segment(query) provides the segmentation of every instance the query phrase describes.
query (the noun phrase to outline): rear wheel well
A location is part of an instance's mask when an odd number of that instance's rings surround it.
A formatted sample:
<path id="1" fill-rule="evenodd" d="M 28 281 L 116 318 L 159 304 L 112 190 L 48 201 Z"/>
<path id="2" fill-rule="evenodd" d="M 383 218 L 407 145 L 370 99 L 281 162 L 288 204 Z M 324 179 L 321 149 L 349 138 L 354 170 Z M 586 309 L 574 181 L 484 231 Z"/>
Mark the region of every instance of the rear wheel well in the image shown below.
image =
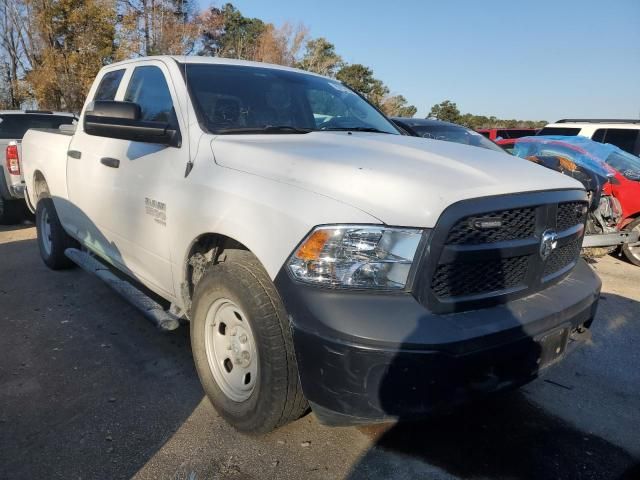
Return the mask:
<path id="1" fill-rule="evenodd" d="M 232 238 L 221 234 L 208 233 L 199 236 L 192 244 L 186 259 L 184 269 L 184 281 L 181 286 L 181 293 L 183 300 L 185 312 L 189 315 L 191 308 L 191 301 L 195 288 L 208 268 L 211 266 L 225 261 L 230 252 L 239 250 L 250 251 L 246 246 Z"/>
<path id="2" fill-rule="evenodd" d="M 34 198 L 31 199 L 34 207 L 36 207 L 38 202 L 41 198 L 50 197 L 48 185 L 44 176 L 40 171 L 36 171 L 33 176 L 34 192 Z"/>

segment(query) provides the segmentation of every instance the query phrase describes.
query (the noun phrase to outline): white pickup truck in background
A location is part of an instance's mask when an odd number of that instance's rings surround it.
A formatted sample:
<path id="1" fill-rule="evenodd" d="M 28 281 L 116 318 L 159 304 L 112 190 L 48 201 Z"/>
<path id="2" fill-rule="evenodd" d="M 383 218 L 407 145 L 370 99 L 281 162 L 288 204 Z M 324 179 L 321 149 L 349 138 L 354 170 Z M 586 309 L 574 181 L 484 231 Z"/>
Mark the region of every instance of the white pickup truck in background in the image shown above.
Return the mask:
<path id="1" fill-rule="evenodd" d="M 581 184 L 560 174 L 499 152 L 406 136 L 365 100 L 337 81 L 298 70 L 264 64 L 200 57 L 151 57 L 126 61 L 103 68 L 92 86 L 75 132 L 29 130 L 22 143 L 28 203 L 35 209 L 41 258 L 54 270 L 77 264 L 101 277 L 166 331 L 178 327 L 178 319 L 189 319 L 193 356 L 204 390 L 222 416 L 241 431 L 266 432 L 301 416 L 310 407 L 325 424 L 342 425 L 419 417 L 482 394 L 526 383 L 587 336 L 599 298 L 600 281 L 579 255 L 584 232 L 586 194 Z"/>
<path id="2" fill-rule="evenodd" d="M 57 129 L 62 125 L 72 125 L 76 119 L 73 114 L 38 110 L 17 111 L 0 111 L 0 155 L 4 154 L 4 161 L 0 161 L 0 224 L 6 224 L 17 223 L 24 220 L 28 211 L 24 202 L 24 181 L 20 165 L 21 149 L 21 142 L 24 135 L 29 128 L 46 128 Z"/>

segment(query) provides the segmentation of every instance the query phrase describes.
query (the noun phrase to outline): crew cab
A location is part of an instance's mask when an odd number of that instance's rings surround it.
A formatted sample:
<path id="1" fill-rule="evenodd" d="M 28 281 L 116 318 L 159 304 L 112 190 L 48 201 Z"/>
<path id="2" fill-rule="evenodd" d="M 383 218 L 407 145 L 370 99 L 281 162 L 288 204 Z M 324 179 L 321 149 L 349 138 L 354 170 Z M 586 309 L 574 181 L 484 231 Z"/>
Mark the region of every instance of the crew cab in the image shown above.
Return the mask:
<path id="1" fill-rule="evenodd" d="M 29 130 L 22 143 L 28 202 L 35 208 L 40 256 L 52 270 L 77 265 L 94 273 L 133 302 L 162 329 L 169 331 L 188 319 L 194 360 L 204 391 L 223 418 L 242 431 L 266 432 L 301 416 L 310 408 L 324 424 L 344 425 L 421 417 L 486 393 L 527 383 L 588 337 L 599 297 L 600 280 L 578 255 L 584 234 L 587 194 L 578 181 L 500 152 L 403 135 L 389 120 L 357 94 L 336 80 L 285 67 L 218 58 L 161 56 L 129 60 L 103 67 L 90 89 L 75 132 Z"/>
<path id="2" fill-rule="evenodd" d="M 75 118 L 72 114 L 39 110 L 27 110 L 23 111 L 0 111 L 0 154 L 4 154 L 4 161 L 0 161 L 0 224 L 15 223 L 20 222 L 28 213 L 24 201 L 24 184 L 20 166 L 21 141 L 26 131 L 30 128 L 58 128 L 64 124 L 72 124 Z"/>

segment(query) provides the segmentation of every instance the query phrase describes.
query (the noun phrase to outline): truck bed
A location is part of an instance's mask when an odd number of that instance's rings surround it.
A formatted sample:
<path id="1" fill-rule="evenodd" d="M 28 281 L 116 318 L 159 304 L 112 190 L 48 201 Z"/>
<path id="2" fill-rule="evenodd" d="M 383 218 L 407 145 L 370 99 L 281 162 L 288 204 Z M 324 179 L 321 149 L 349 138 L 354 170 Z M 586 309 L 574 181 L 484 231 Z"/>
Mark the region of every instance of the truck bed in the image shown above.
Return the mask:
<path id="1" fill-rule="evenodd" d="M 37 173 L 45 178 L 49 189 L 50 196 L 54 198 L 54 203 L 58 198 L 67 199 L 66 174 L 67 151 L 74 132 L 55 129 L 29 129 L 22 140 L 22 164 L 29 203 L 34 206 L 35 183 L 33 176 Z"/>

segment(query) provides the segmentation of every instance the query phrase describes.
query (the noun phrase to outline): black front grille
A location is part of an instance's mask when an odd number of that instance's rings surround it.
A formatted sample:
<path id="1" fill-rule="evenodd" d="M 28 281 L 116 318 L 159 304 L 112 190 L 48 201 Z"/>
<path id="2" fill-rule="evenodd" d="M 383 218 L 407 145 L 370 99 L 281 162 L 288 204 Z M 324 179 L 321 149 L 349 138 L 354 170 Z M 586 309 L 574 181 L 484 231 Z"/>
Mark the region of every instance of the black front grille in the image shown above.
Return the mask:
<path id="1" fill-rule="evenodd" d="M 475 199 L 455 204 L 444 212 L 431 236 L 428 254 L 416 293 L 420 301 L 437 313 L 465 310 L 502 302 L 541 290 L 564 276 L 576 263 L 580 253 L 585 220 L 586 194 L 580 191 L 556 191 Z M 546 260 L 541 257 L 541 245 L 544 231 L 554 230 L 558 235 L 558 246 Z"/>
<path id="2" fill-rule="evenodd" d="M 431 287 L 436 296 L 443 298 L 474 295 L 489 292 L 511 289 L 520 285 L 524 282 L 527 270 L 528 256 L 510 258 L 470 263 L 456 262 L 448 264 L 439 265 L 433 278 Z"/>
<path id="3" fill-rule="evenodd" d="M 533 235 L 535 231 L 536 208 L 518 208 L 493 212 L 486 214 L 469 216 L 460 220 L 454 226 L 450 231 L 446 242 L 453 245 L 491 243 L 509 240 L 522 239 L 527 238 Z M 499 221 L 502 225 L 498 228 L 490 228 L 482 229 L 480 224 L 492 221 Z"/>
<path id="4" fill-rule="evenodd" d="M 561 246 L 554 250 L 544 264 L 543 276 L 545 277 L 554 273 L 558 272 L 576 261 L 579 255 L 581 247 L 581 238 L 572 241 L 565 245 Z"/>
<path id="5" fill-rule="evenodd" d="M 565 202 L 558 205 L 556 224 L 556 229 L 559 231 L 563 231 L 579 224 L 583 224 L 585 222 L 587 210 L 587 204 L 584 202 Z"/>

